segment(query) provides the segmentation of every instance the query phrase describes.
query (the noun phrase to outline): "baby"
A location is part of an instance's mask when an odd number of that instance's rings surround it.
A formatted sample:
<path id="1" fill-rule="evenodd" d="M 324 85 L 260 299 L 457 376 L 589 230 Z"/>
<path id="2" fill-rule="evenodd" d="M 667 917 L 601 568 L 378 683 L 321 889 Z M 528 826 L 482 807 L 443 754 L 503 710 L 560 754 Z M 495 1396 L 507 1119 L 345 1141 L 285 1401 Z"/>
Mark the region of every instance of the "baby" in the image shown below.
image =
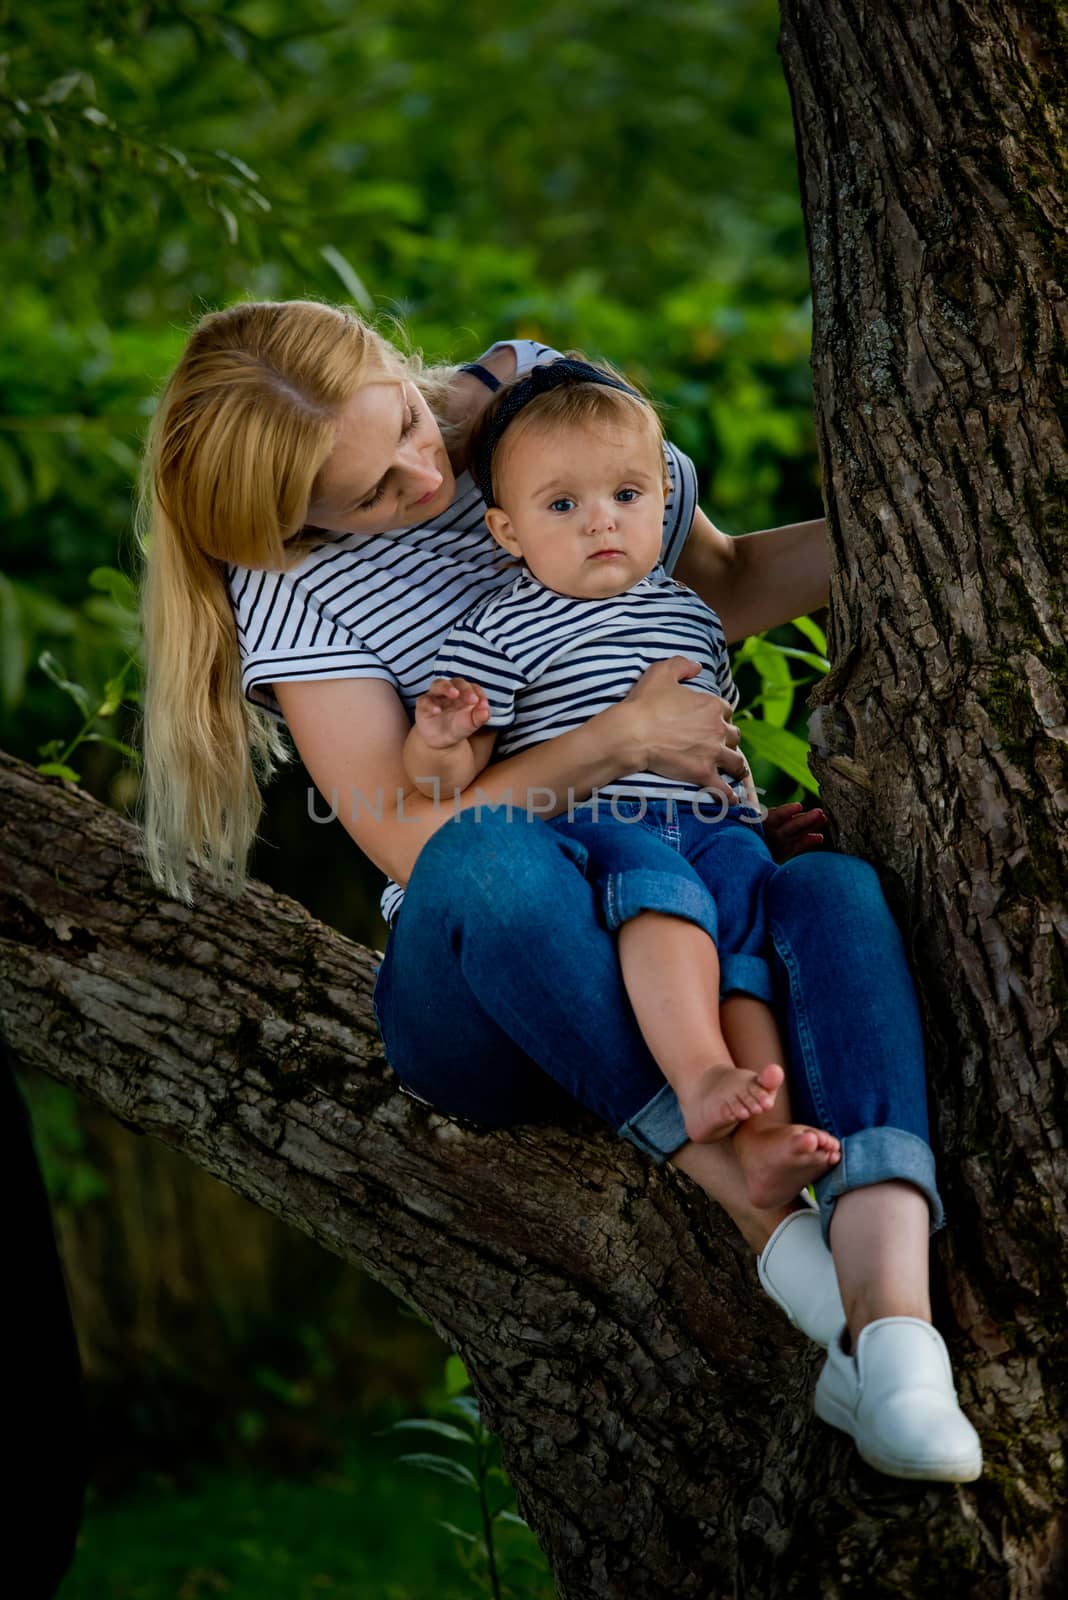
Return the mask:
<path id="1" fill-rule="evenodd" d="M 685 680 L 696 692 L 714 693 L 737 705 L 720 619 L 692 590 L 670 578 L 659 563 L 666 483 L 662 430 L 653 408 L 614 374 L 567 357 L 544 366 L 502 388 L 480 417 L 470 444 L 471 469 L 486 502 L 488 529 L 500 545 L 525 564 L 513 583 L 480 602 L 452 628 L 435 663 L 436 677 L 418 700 L 403 757 L 410 780 L 426 795 L 467 787 L 494 755 L 501 759 L 575 728 L 623 697 L 651 663 L 677 656 L 692 657 Z M 625 775 L 548 822 L 586 872 L 608 927 L 616 932 L 623 981 L 642 1035 L 677 1096 L 690 1139 L 706 1142 L 732 1136 L 754 1206 L 781 1207 L 840 1160 L 839 1141 L 822 1130 L 790 1124 L 767 952 L 762 889 L 773 868 L 751 783 L 721 779 L 714 791 L 639 771 Z"/>

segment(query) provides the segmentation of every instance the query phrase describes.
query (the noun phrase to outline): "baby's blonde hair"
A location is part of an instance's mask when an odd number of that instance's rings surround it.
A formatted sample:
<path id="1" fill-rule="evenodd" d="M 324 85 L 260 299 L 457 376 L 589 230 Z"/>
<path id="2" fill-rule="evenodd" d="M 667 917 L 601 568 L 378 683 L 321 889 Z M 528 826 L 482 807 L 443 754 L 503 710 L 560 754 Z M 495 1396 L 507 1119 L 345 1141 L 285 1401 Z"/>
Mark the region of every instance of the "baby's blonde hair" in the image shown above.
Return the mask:
<path id="1" fill-rule="evenodd" d="M 259 784 L 292 755 L 276 721 L 243 697 L 235 622 L 227 588 L 226 564 L 285 571 L 322 540 L 303 525 L 345 403 L 367 382 L 416 381 L 433 408 L 442 410 L 453 367 L 424 370 L 417 355 L 405 355 L 350 311 L 314 301 L 244 303 L 207 315 L 198 323 L 162 395 L 149 434 L 143 465 L 138 521 L 145 656 L 142 807 L 145 858 L 154 880 L 169 893 L 191 904 L 191 866 L 200 867 L 226 888 L 240 888 L 262 810 Z"/>
<path id="2" fill-rule="evenodd" d="M 509 454 L 524 433 L 533 428 L 554 432 L 599 425 L 644 433 L 655 446 L 663 469 L 665 493 L 671 488 L 663 451 L 665 436 L 661 419 L 651 402 L 643 396 L 608 385 L 576 378 L 532 398 L 509 422 L 499 444 L 494 449 L 490 464 L 493 493 L 496 500 Z M 525 381 L 527 373 L 504 383 L 474 421 L 468 440 L 469 460 L 478 454 L 481 440 L 494 429 L 498 412 L 506 406 L 511 392 Z M 595 366 L 609 377 L 633 387 L 633 382 L 602 361 Z M 567 358 L 593 365 L 580 351 L 568 351 Z"/>

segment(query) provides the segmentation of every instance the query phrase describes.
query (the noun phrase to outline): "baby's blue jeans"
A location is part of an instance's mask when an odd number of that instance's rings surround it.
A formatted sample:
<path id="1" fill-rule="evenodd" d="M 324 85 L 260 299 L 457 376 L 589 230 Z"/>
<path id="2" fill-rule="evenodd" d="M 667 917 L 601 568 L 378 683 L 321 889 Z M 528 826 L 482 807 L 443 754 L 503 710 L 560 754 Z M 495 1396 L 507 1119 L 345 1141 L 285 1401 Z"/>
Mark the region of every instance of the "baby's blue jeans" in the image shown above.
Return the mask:
<path id="1" fill-rule="evenodd" d="M 600 798 L 550 820 L 548 826 L 584 847 L 583 870 L 596 895 L 605 927 L 613 931 L 645 910 L 681 917 L 701 927 L 716 945 L 720 964 L 720 998 L 741 992 L 773 1005 L 774 997 L 764 893 L 767 882 L 776 869 L 755 813 L 713 801 Z"/>
<path id="2" fill-rule="evenodd" d="M 461 812 L 430 837 L 416 863 L 378 975 L 373 1001 L 388 1060 L 404 1086 L 442 1111 L 488 1127 L 567 1119 L 568 1102 L 576 1100 L 660 1163 L 688 1139 L 678 1102 L 643 1040 L 622 982 L 614 934 L 603 922 L 597 889 L 585 876 L 586 848 L 550 823 L 504 807 L 477 806 Z M 763 887 L 774 993 L 787 1042 L 794 1117 L 834 1133 L 842 1142 L 842 1161 L 815 1185 L 826 1233 L 839 1194 L 893 1178 L 910 1182 L 927 1196 L 934 1228 L 943 1222 L 927 1125 L 923 1045 L 916 998 L 901 939 L 872 867 L 848 855 L 807 853 L 773 869 Z"/>

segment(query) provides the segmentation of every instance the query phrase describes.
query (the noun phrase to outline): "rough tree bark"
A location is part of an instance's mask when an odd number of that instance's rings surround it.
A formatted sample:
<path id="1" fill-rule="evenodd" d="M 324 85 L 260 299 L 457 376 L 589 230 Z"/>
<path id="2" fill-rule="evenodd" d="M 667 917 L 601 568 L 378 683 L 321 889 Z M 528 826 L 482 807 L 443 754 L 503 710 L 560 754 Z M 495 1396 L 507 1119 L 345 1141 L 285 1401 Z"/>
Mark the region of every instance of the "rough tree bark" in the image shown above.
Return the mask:
<path id="1" fill-rule="evenodd" d="M 552 1561 L 561 1600 L 733 1596 L 1032 1596 L 1059 1591 L 1066 1360 L 1065 1113 L 1065 764 L 1065 442 L 1058 406 L 1066 361 L 1063 222 L 1065 25 L 1057 7 L 784 0 L 783 56 L 795 101 L 814 279 L 816 392 L 836 568 L 831 626 L 835 666 L 817 709 L 818 766 L 845 842 L 881 864 L 924 980 L 945 1192 L 956 1223 L 939 1242 L 940 1319 L 952 1341 L 966 1404 L 985 1437 L 987 1474 L 967 1491 L 898 1484 L 869 1471 L 809 1414 L 815 1360 L 758 1293 L 747 1256 L 697 1189 L 576 1113 L 572 1126 L 485 1133 L 441 1117 L 399 1092 L 383 1062 L 369 1006 L 373 959 L 257 884 L 234 904 L 206 891 L 193 913 L 157 895 L 139 871 L 130 827 L 84 797 L 0 757 L 0 1022 L 25 1058 L 84 1090 L 131 1127 L 158 1137 L 376 1276 L 425 1313 L 465 1358 L 527 1515 Z"/>
<path id="2" fill-rule="evenodd" d="M 782 54 L 793 98 L 813 281 L 815 394 L 834 558 L 831 640 L 832 668 L 813 716 L 814 766 L 846 847 L 880 865 L 922 976 L 945 1197 L 953 1221 L 939 1248 L 958 1330 L 955 1355 L 990 1461 L 983 1484 L 941 1511 L 956 1556 L 977 1593 L 1041 1593 L 1042 1571 L 1063 1562 L 1068 1344 L 1068 1235 L 1066 957 L 1068 938 L 1068 602 L 1068 452 L 1064 393 L 1068 367 L 1068 14 L 1062 4 L 951 0 L 918 6 L 907 0 L 783 0 Z"/>

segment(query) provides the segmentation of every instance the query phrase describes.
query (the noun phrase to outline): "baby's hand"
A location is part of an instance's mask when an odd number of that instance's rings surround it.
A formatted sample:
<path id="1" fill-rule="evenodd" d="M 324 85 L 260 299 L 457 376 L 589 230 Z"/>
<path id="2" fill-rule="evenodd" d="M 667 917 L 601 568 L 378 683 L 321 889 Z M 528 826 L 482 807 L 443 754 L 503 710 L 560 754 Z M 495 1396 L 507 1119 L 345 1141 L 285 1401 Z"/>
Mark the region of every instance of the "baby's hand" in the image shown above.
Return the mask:
<path id="1" fill-rule="evenodd" d="M 426 744 L 432 749 L 445 750 L 460 744 L 483 726 L 490 716 L 489 702 L 480 688 L 461 677 L 433 679 L 427 691 L 418 697 L 415 707 L 415 726 Z"/>
<path id="2" fill-rule="evenodd" d="M 799 854 L 824 847 L 825 841 L 822 831 L 827 821 L 826 815 L 821 808 L 805 810 L 800 803 L 795 802 L 769 809 L 764 819 L 765 838 L 774 860 L 780 864 Z"/>

